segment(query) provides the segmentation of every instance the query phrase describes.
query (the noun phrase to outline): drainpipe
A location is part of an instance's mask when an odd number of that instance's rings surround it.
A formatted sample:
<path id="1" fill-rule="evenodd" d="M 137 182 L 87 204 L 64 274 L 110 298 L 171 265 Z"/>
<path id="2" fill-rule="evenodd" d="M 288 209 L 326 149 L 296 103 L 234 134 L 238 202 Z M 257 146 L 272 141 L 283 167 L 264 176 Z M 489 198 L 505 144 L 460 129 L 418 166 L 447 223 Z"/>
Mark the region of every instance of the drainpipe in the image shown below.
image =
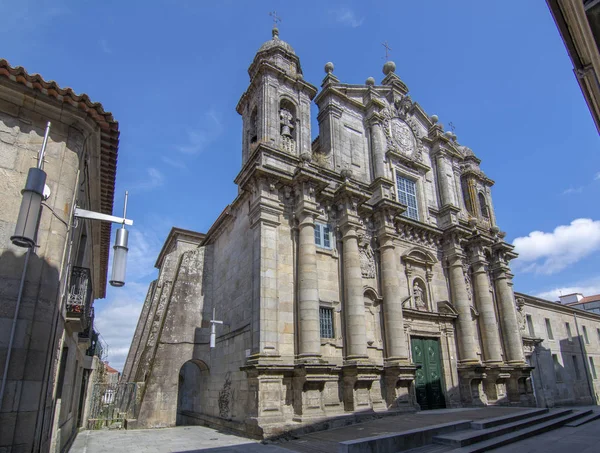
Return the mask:
<path id="1" fill-rule="evenodd" d="M 583 356 L 584 367 L 586 378 L 590 391 L 590 395 L 592 399 L 594 404 L 596 404 L 596 396 L 594 387 L 592 382 L 590 378 L 591 372 L 589 369 L 587 361 L 588 361 L 588 358 L 584 343 L 579 332 L 579 328 L 576 314 L 574 311 L 573 315 L 576 328 L 577 335 L 579 339 L 580 348 Z"/>
<path id="2" fill-rule="evenodd" d="M 12 325 L 4 368 L 2 382 L 0 389 L 0 407 L 2 407 L 3 399 L 6 386 L 8 372 L 11 355 L 17 323 L 24 286 L 31 249 L 29 248 L 26 254 L 19 289 Z"/>

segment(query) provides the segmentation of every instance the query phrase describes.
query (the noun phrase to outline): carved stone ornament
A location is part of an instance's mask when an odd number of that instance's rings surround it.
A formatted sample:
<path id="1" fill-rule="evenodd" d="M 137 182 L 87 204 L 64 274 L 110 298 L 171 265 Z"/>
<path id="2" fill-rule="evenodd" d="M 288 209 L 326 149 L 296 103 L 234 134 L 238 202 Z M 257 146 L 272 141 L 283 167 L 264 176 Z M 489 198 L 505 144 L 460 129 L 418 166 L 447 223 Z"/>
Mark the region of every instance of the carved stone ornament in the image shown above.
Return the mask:
<path id="1" fill-rule="evenodd" d="M 465 265 L 464 264 L 463 268 L 465 283 L 467 295 L 469 300 L 472 300 L 472 288 L 471 281 L 470 272 L 469 266 Z"/>
<path id="2" fill-rule="evenodd" d="M 362 276 L 364 278 L 375 278 L 375 266 L 374 253 L 372 248 L 370 244 L 366 243 L 365 245 L 359 248 L 360 254 L 360 261 Z"/>

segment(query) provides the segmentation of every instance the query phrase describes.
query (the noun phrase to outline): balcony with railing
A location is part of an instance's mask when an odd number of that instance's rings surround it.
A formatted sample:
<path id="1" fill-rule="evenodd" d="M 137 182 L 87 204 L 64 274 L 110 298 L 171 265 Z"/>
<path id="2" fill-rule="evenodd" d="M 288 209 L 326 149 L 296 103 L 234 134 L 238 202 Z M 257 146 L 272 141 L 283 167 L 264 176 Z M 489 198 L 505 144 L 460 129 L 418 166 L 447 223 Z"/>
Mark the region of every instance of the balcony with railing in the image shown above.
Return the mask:
<path id="1" fill-rule="evenodd" d="M 90 269 L 81 267 L 73 267 L 70 281 L 68 297 L 66 307 L 67 322 L 70 326 L 73 332 L 83 332 L 90 326 L 92 313 L 92 283 Z"/>

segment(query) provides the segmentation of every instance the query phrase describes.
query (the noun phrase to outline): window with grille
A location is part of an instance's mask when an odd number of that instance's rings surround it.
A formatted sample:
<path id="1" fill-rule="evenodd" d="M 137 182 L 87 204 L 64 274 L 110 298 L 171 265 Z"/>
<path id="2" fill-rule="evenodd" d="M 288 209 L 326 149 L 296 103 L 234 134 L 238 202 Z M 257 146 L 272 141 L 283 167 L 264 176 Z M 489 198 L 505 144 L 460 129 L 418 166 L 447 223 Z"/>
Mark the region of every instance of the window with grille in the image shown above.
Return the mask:
<path id="1" fill-rule="evenodd" d="M 333 308 L 323 308 L 322 306 L 319 310 L 320 320 L 320 334 L 321 338 L 334 338 L 333 319 Z"/>
<path id="2" fill-rule="evenodd" d="M 562 382 L 561 369 L 557 354 L 552 354 L 552 358 L 554 367 L 555 377 L 556 382 Z"/>
<path id="3" fill-rule="evenodd" d="M 401 176 L 397 173 L 396 177 L 398 196 L 398 202 L 407 206 L 407 210 L 401 215 L 417 220 L 419 220 L 417 200 L 416 183 L 413 181 Z"/>
<path id="4" fill-rule="evenodd" d="M 573 365 L 575 372 L 576 378 L 577 380 L 581 380 L 581 373 L 579 367 L 576 354 L 572 356 Z"/>
<path id="5" fill-rule="evenodd" d="M 315 244 L 320 247 L 328 249 L 332 249 L 331 242 L 331 231 L 330 226 L 322 223 L 317 222 L 315 225 Z"/>
<path id="6" fill-rule="evenodd" d="M 551 323 L 549 318 L 545 318 L 545 320 L 547 332 L 548 339 L 551 340 L 553 339 L 553 334 L 551 326 Z"/>
<path id="7" fill-rule="evenodd" d="M 594 362 L 592 357 L 590 355 L 589 360 L 589 362 L 592 375 L 593 379 L 597 379 L 597 373 L 596 371 Z"/>
<path id="8" fill-rule="evenodd" d="M 531 315 L 527 314 L 526 316 L 526 320 L 528 328 L 529 334 L 531 337 L 535 337 L 535 333 L 532 319 Z"/>

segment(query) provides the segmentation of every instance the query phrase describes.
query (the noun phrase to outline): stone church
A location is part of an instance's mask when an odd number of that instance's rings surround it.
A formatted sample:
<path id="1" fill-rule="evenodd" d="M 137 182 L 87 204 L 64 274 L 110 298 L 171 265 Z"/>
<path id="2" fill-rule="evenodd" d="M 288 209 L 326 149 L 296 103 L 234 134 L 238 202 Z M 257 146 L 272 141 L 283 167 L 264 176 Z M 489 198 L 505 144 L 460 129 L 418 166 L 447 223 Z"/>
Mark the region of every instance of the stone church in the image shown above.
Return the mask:
<path id="1" fill-rule="evenodd" d="M 369 411 L 398 411 L 498 404 L 535 405 L 530 364 L 526 358 L 509 263 L 516 255 L 496 222 L 491 195 L 492 180 L 480 169 L 480 159 L 409 96 L 409 91 L 390 60 L 383 67 L 384 78 L 379 84 L 371 77 L 362 85 L 341 83 L 328 62 L 320 90 L 303 79 L 299 57 L 274 28 L 272 38 L 260 47 L 249 68 L 250 81 L 236 108 L 242 119 L 242 168 L 235 179 L 240 191 L 205 234 L 173 228 L 158 258 L 159 277 L 150 286 L 124 370 L 123 380 L 140 383 L 137 419 L 128 421 L 130 427 L 161 427 L 195 423 L 222 426 L 265 437 L 327 418 Z M 318 106 L 318 135 L 311 131 L 311 102 Z M 212 319 L 224 322 L 216 325 L 216 346 L 209 346 Z"/>

